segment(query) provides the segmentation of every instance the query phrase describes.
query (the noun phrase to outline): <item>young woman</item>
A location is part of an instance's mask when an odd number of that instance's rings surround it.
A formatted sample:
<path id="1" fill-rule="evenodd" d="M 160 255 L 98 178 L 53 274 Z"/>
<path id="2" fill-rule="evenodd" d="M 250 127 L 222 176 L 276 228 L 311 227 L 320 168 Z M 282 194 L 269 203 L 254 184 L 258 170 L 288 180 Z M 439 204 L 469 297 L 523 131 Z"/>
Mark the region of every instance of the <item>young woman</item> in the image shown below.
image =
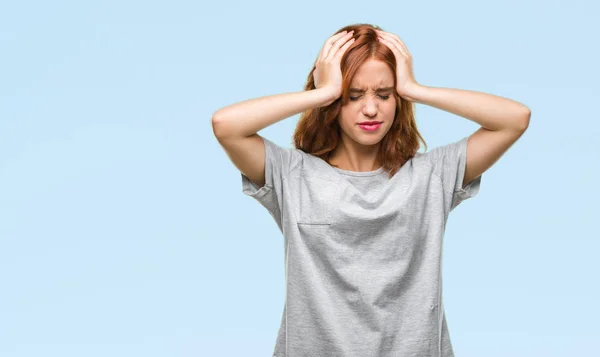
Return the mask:
<path id="1" fill-rule="evenodd" d="M 375 26 L 360 24 L 343 28 L 326 41 L 309 75 L 304 91 L 263 97 L 234 104 L 216 111 L 212 119 L 215 136 L 241 174 L 243 192 L 255 199 L 269 211 L 284 235 L 286 284 L 286 301 L 273 357 L 454 356 L 442 302 L 442 245 L 446 222 L 450 211 L 464 200 L 475 196 L 479 190 L 482 174 L 496 162 L 527 129 L 531 111 L 520 103 L 492 95 L 464 90 L 429 87 L 417 83 L 413 75 L 411 55 L 400 38 Z M 423 153 L 418 153 L 420 136 L 414 117 L 414 103 L 422 103 L 464 117 L 482 126 L 469 136 Z M 301 116 L 293 136 L 295 148 L 283 148 L 256 133 L 262 129 L 299 112 Z"/>

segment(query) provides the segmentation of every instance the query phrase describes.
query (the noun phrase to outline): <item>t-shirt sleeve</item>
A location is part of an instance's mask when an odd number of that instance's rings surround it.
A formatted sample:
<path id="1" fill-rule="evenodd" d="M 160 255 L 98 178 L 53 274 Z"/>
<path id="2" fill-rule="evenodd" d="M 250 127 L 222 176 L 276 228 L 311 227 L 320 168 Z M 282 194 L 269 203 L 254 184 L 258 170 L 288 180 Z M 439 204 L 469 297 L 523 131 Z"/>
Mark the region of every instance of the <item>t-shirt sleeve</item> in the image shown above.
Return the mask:
<path id="1" fill-rule="evenodd" d="M 463 201 L 477 195 L 480 189 L 482 174 L 470 182 L 463 188 L 462 184 L 464 177 L 466 166 L 467 144 L 468 136 L 446 145 L 437 147 L 426 153 L 426 157 L 433 166 L 435 173 L 441 178 L 443 186 L 447 191 L 452 193 L 450 209 L 451 211 Z"/>
<path id="2" fill-rule="evenodd" d="M 281 147 L 268 139 L 261 136 L 265 146 L 265 183 L 261 188 L 254 184 L 248 177 L 241 173 L 242 181 L 242 189 L 243 193 L 253 198 L 266 208 L 278 225 L 280 230 L 282 230 L 282 220 L 284 185 L 284 180 L 292 170 L 299 166 L 302 159 L 302 155 L 297 149 Z"/>

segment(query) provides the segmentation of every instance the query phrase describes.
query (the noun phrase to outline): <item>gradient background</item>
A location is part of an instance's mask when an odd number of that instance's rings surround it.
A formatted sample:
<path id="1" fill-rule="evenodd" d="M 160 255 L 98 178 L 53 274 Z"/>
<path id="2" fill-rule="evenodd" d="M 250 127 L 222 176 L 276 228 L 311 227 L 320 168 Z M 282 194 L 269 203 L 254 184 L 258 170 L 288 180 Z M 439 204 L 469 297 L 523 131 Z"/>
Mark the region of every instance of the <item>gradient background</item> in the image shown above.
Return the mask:
<path id="1" fill-rule="evenodd" d="M 326 39 L 344 25 L 366 22 L 401 36 L 413 56 L 415 78 L 423 85 L 477 90 L 511 98 L 527 105 L 533 111 L 529 130 L 482 178 L 480 194 L 453 210 L 446 229 L 444 255 L 444 303 L 456 357 L 485 356 L 598 356 L 600 287 L 598 283 L 600 130 L 597 102 L 599 97 L 598 2 L 591 1 L 430 1 L 426 2 L 304 1 L 293 4 L 271 1 L 201 3 L 196 1 L 35 1 L 3 2 L 0 9 L 0 357 L 183 356 L 272 356 L 285 299 L 283 237 L 267 211 L 242 192 L 241 177 L 212 134 L 211 117 L 217 109 L 245 99 L 300 90 Z M 430 149 L 459 139 L 477 130 L 476 123 L 428 106 L 417 105 L 417 121 Z M 288 148 L 298 114 L 262 130 L 260 134 Z"/>

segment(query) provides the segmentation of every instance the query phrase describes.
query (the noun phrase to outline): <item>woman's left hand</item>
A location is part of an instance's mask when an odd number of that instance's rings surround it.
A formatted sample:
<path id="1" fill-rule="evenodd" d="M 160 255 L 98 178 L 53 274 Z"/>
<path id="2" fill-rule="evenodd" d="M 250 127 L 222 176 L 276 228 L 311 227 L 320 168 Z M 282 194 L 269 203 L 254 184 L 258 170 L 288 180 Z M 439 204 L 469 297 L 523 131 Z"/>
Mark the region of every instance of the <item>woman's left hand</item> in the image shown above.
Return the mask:
<path id="1" fill-rule="evenodd" d="M 398 36 L 387 32 L 375 29 L 378 34 L 379 41 L 386 45 L 394 53 L 396 60 L 396 69 L 397 81 L 396 90 L 400 96 L 407 100 L 414 101 L 413 92 L 418 89 L 419 85 L 416 81 L 413 73 L 412 56 L 405 45 Z"/>

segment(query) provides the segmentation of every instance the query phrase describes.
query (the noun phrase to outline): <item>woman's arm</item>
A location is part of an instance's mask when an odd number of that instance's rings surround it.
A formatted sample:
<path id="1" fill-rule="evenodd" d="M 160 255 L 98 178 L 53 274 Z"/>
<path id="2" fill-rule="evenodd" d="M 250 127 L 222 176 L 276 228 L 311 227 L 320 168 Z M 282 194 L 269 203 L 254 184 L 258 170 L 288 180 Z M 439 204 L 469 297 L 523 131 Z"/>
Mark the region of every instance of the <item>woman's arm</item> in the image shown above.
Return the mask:
<path id="1" fill-rule="evenodd" d="M 505 98 L 485 93 L 467 90 L 448 88 L 431 87 L 422 85 L 416 85 L 410 91 L 410 96 L 415 102 L 428 105 L 457 115 L 473 121 L 477 123 L 486 129 L 491 130 L 512 129 L 523 130 L 528 126 L 530 115 L 530 109 L 526 106 L 518 102 Z"/>
<path id="2" fill-rule="evenodd" d="M 310 109 L 320 107 L 334 100 L 336 95 L 328 88 L 324 87 L 318 89 L 296 92 L 279 94 L 251 99 L 230 105 L 216 111 L 213 115 L 212 120 L 214 135 L 219 138 L 234 137 L 248 137 L 269 126 L 283 119 Z"/>
<path id="3" fill-rule="evenodd" d="M 353 42 L 352 32 L 343 31 L 332 36 L 325 42 L 315 66 L 315 76 L 320 78 L 320 84 L 317 89 L 275 95 L 257 98 L 237 103 L 220 109 L 213 114 L 212 122 L 215 135 L 219 138 L 246 138 L 255 134 L 262 129 L 290 116 L 312 109 L 328 105 L 341 96 L 343 79 L 340 65 L 342 56 Z"/>
<path id="4" fill-rule="evenodd" d="M 467 148 L 466 167 L 463 182 L 464 187 L 487 170 L 503 156 L 506 152 L 523 134 L 529 126 L 531 112 L 529 108 L 519 102 L 485 93 L 459 89 L 439 88 L 418 85 L 411 88 L 409 96 L 419 103 L 426 104 L 449 112 L 478 123 L 481 127 L 469 136 Z"/>

